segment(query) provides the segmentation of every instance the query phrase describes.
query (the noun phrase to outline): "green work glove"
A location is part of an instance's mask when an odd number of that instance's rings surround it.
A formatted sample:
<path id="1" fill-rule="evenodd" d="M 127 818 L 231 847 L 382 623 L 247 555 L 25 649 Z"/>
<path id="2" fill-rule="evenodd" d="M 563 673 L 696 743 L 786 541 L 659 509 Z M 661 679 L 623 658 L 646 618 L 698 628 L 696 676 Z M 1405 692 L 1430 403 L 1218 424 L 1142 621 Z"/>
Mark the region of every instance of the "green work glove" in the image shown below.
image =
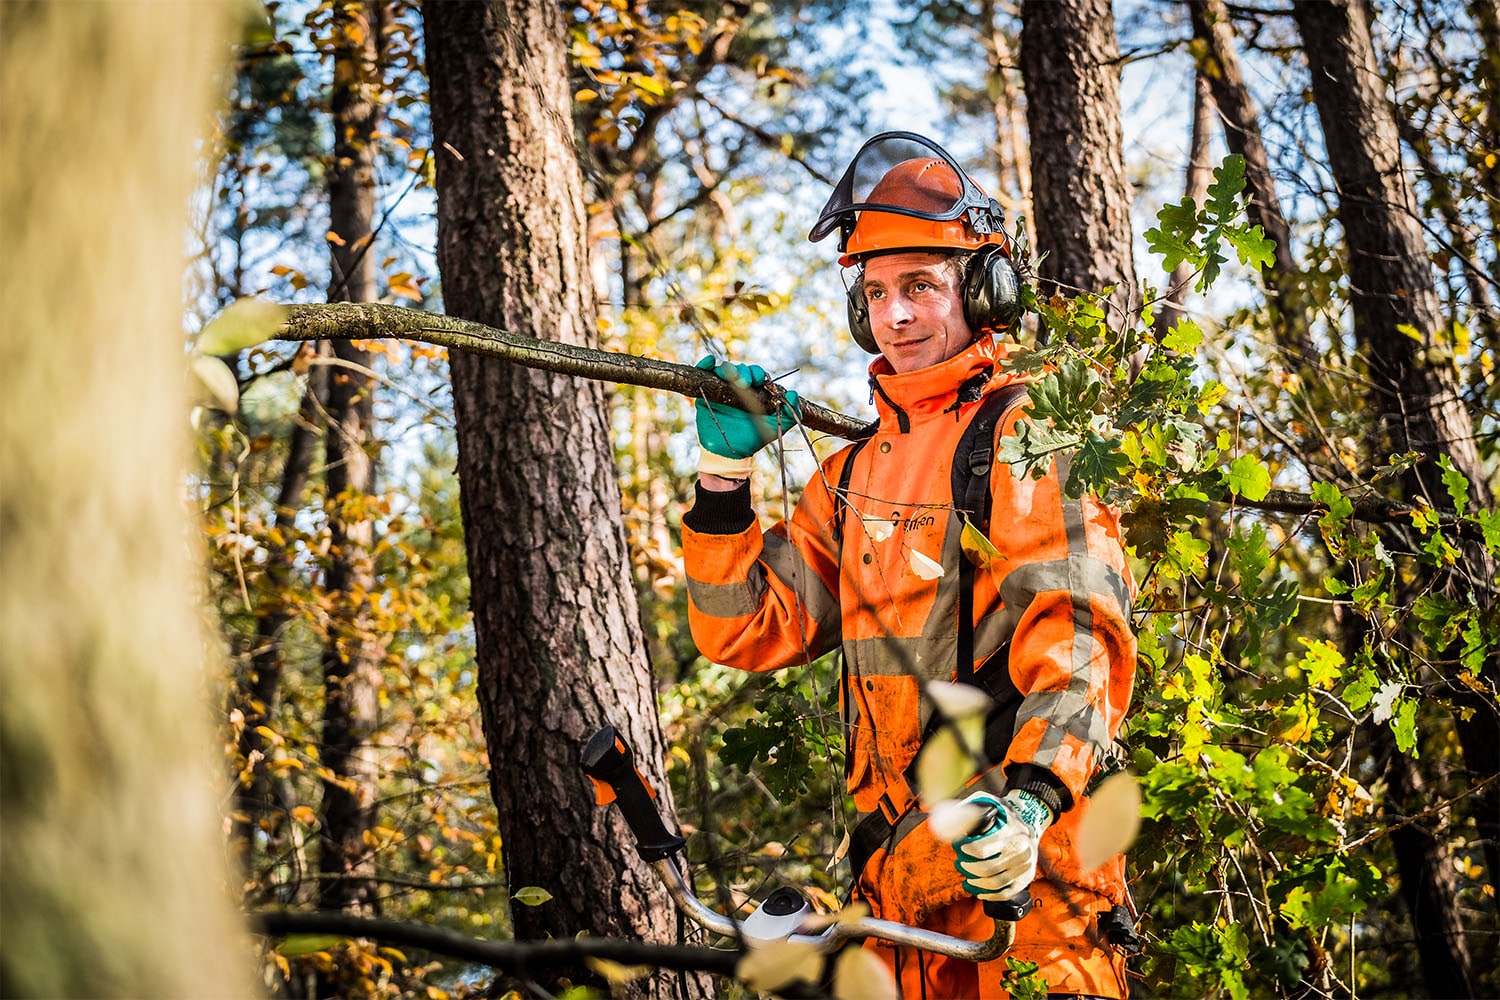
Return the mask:
<path id="1" fill-rule="evenodd" d="M 952 841 L 956 855 L 955 868 L 964 876 L 963 885 L 968 892 L 984 901 L 1002 901 L 1010 899 L 1029 886 L 1036 874 L 1041 836 L 1054 819 L 1051 810 L 1039 797 L 1023 790 L 1014 790 L 998 798 L 986 792 L 976 792 L 964 800 L 967 804 L 995 809 L 992 822 L 983 829 L 971 832 Z"/>
<path id="2" fill-rule="evenodd" d="M 794 391 L 785 391 L 785 401 L 776 415 L 752 414 L 735 406 L 711 402 L 700 398 L 696 402 L 696 429 L 705 460 L 700 463 L 700 471 L 737 478 L 748 475 L 750 459 L 757 451 L 778 438 L 798 421 L 799 397 Z M 695 367 L 714 371 L 720 378 L 749 390 L 756 390 L 767 382 L 766 371 L 758 365 L 718 364 L 711 355 L 699 361 Z"/>

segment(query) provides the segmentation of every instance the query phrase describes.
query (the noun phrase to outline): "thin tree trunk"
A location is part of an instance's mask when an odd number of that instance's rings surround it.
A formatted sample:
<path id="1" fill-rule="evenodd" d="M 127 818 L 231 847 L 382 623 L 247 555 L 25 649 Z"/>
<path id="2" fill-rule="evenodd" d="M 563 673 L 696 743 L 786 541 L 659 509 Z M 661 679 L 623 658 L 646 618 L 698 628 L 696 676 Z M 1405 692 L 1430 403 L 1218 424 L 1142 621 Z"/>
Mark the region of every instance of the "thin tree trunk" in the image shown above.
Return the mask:
<path id="1" fill-rule="evenodd" d="M 282 600 L 291 584 L 292 554 L 286 545 L 270 547 L 265 573 L 268 595 L 255 617 L 256 629 L 247 672 L 237 680 L 236 704 L 242 716 L 237 741 L 238 759 L 243 762 L 237 788 L 237 805 L 231 835 L 251 878 L 261 882 L 255 867 L 254 837 L 271 799 L 272 789 L 264 763 L 268 746 L 259 729 L 274 718 L 284 666 L 282 637 L 291 619 Z M 317 446 L 323 435 L 322 407 L 318 400 L 324 395 L 328 367 L 314 364 L 289 439 L 273 517 L 273 528 L 292 523 L 303 504 Z M 318 344 L 314 351 L 320 359 L 332 352 L 329 344 Z"/>
<path id="2" fill-rule="evenodd" d="M 641 772 L 658 788 L 670 822 L 672 810 L 663 775 L 663 744 L 629 571 L 605 396 L 601 385 L 456 352 L 452 359 L 462 501 L 475 619 L 481 705 L 508 879 L 513 887 L 541 886 L 554 897 L 542 906 L 513 908 L 516 937 L 621 936 L 663 942 L 675 937 L 670 903 L 653 874 L 641 862 L 616 810 L 600 810 L 578 768 L 580 746 L 602 723 L 613 723 L 632 743 Z M 438 167 L 438 252 L 448 312 L 506 329 L 589 346 L 597 345 L 594 295 L 589 276 L 582 183 L 574 151 L 561 10 L 546 0 L 491 0 L 485 3 L 425 5 L 424 10 Z M 698 977 L 658 977 L 636 987 L 651 996 L 701 995 L 706 987 Z"/>
<path id="3" fill-rule="evenodd" d="M 385 645 L 374 631 L 370 596 L 375 590 L 372 517 L 365 499 L 374 489 L 377 443 L 372 439 L 374 378 L 366 373 L 374 357 L 348 341 L 335 341 L 334 356 L 341 363 L 329 372 L 326 402 L 327 496 L 331 542 L 324 584 L 332 610 L 322 659 L 324 686 L 322 761 L 333 776 L 324 780 L 320 832 L 318 907 L 372 916 L 377 912 L 373 860 L 364 835 L 374 825 L 378 761 L 373 743 L 379 722 L 378 699 Z M 378 97 L 381 81 L 379 42 L 383 13 L 380 3 L 336 3 L 333 16 L 334 72 L 331 106 L 334 141 L 329 175 L 331 272 L 330 301 L 369 302 L 377 297 L 371 243 L 375 198 L 375 137 L 380 118 Z"/>
<path id="4" fill-rule="evenodd" d="M 979 22 L 982 26 L 981 39 L 986 52 L 995 126 L 994 156 L 999 170 L 1000 184 L 995 196 L 1004 206 L 1008 226 L 1014 229 L 1018 217 L 1025 216 L 1025 238 L 1028 246 L 1036 246 L 1036 221 L 1026 212 L 1032 197 L 1032 187 L 1029 152 L 1022 125 L 1024 114 L 1010 41 L 1000 23 L 997 0 L 981 0 Z"/>
<path id="5" fill-rule="evenodd" d="M 1454 998 L 1477 997 L 1473 965 L 1460 916 L 1451 857 L 1427 822 L 1402 824 L 1390 834 L 1400 876 L 1400 892 L 1409 913 L 1425 983 L 1433 997 Z M 1388 796 L 1400 814 L 1386 817 L 1392 825 L 1401 824 L 1405 815 L 1420 813 L 1434 802 L 1415 760 L 1398 751 L 1388 729 L 1378 726 L 1375 731 L 1377 745 L 1389 756 L 1385 773 L 1389 786 Z"/>
<path id="6" fill-rule="evenodd" d="M 1300 278 L 1300 271 L 1292 250 L 1290 228 L 1282 212 L 1253 103 L 1243 77 L 1233 43 L 1234 32 L 1224 0 L 1188 0 L 1194 37 L 1204 44 L 1198 70 L 1207 81 L 1224 122 L 1224 136 L 1229 150 L 1245 158 L 1245 176 L 1249 195 L 1248 216 L 1275 244 L 1274 260 L 1261 271 L 1268 290 L 1278 344 L 1293 367 L 1315 366 L 1317 355 L 1309 332 L 1311 304 Z"/>
<path id="7" fill-rule="evenodd" d="M 249 940 L 223 889 L 230 876 L 223 849 L 205 654 L 183 485 L 190 443 L 181 325 L 184 234 L 195 169 L 228 60 L 237 7 L 223 3 L 177 4 L 168 17 L 120 3 L 0 4 L 0 212 L 6 231 L 0 280 L 8 330 L 0 342 L 0 800 L 0 994 L 9 997 L 246 997 L 254 994 Z"/>
<path id="8" fill-rule="evenodd" d="M 1132 253 L 1131 190 L 1124 166 L 1120 100 L 1120 60 L 1110 0 L 1025 0 L 1022 6 L 1020 57 L 1026 94 L 1033 190 L 1033 215 L 1046 223 L 1038 226 L 1039 276 L 1070 293 L 1100 291 L 1113 285 L 1111 327 L 1123 330 L 1131 325 L 1140 306 Z"/>
<path id="9" fill-rule="evenodd" d="M 1210 134 L 1214 111 L 1214 104 L 1207 79 L 1201 69 L 1194 72 L 1194 95 L 1188 160 L 1184 180 L 1184 196 L 1200 207 L 1206 198 L 1212 174 L 1208 161 L 1210 145 Z M 1182 300 L 1194 278 L 1191 263 L 1183 260 L 1172 272 L 1167 290 L 1157 307 L 1154 330 L 1158 340 L 1165 336 L 1184 315 Z"/>

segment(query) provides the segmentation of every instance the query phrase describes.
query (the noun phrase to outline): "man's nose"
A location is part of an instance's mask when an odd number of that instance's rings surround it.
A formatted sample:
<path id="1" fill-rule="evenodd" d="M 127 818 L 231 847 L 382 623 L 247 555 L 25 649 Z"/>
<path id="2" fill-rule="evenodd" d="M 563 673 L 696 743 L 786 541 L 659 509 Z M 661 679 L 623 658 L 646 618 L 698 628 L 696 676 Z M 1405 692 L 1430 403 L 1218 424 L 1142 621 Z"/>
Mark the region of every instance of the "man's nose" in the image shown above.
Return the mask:
<path id="1" fill-rule="evenodd" d="M 886 299 L 886 321 L 894 328 L 901 327 L 909 324 L 914 319 L 914 314 L 904 296 L 897 294 L 893 294 Z"/>

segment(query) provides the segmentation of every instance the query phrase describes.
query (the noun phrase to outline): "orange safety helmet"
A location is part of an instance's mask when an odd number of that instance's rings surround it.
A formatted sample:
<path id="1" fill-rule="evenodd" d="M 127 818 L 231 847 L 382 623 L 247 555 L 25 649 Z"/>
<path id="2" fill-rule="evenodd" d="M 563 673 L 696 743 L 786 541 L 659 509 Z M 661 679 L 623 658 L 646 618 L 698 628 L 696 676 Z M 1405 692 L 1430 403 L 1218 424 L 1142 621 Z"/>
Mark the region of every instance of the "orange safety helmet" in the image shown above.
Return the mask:
<path id="1" fill-rule="evenodd" d="M 912 132 L 886 132 L 872 138 L 861 148 L 830 197 L 808 238 L 817 243 L 837 228 L 840 232 L 840 264 L 847 267 L 875 254 L 909 250 L 972 252 L 989 245 L 999 245 L 1007 257 L 1012 256 L 1011 242 L 1003 230 L 1003 211 L 956 164 L 940 146 Z"/>
<path id="2" fill-rule="evenodd" d="M 808 237 L 817 243 L 838 228 L 841 266 L 859 265 L 874 255 L 903 251 L 926 251 L 976 254 L 960 291 L 966 324 L 977 334 L 1014 328 L 1023 311 L 1021 289 L 1027 277 L 1024 246 L 1017 267 L 1017 249 L 1004 231 L 1002 207 L 965 174 L 940 146 L 912 132 L 886 132 L 867 141 L 843 175 Z M 847 312 L 850 332 L 860 347 L 872 354 L 880 353 L 869 319 L 869 308 L 858 280 L 848 290 Z"/>

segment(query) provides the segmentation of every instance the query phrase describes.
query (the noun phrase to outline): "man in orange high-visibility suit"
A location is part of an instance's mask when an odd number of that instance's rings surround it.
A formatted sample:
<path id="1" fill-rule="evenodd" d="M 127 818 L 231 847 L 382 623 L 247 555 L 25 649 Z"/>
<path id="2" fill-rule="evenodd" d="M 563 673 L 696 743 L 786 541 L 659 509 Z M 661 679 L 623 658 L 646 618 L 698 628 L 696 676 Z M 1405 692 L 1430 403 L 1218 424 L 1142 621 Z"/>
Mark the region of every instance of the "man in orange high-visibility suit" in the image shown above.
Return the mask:
<path id="1" fill-rule="evenodd" d="M 1134 935 L 1127 918 L 1123 856 L 1084 872 L 1073 847 L 1081 801 L 1105 764 L 1130 699 L 1136 650 L 1128 618 L 1133 589 L 1114 510 L 1092 498 L 1068 499 L 1066 458 L 1059 458 L 1041 479 L 1019 479 L 1002 463 L 988 476 L 990 554 L 960 541 L 973 490 L 955 496 L 965 470 L 952 468 L 960 440 L 993 393 L 1009 394 L 997 432 L 1011 434 L 1026 396 L 1004 364 L 1012 345 L 999 336 L 1019 320 L 1017 277 L 1000 210 L 940 147 L 910 133 L 886 133 L 865 143 L 811 232 L 814 242 L 838 229 L 842 265 L 856 267 L 848 307 L 852 335 L 875 359 L 868 372 L 880 419 L 874 435 L 831 456 L 807 486 L 789 522 L 761 530 L 747 485 L 753 454 L 794 422 L 798 400 L 789 392 L 779 413 L 763 416 L 700 400 L 697 423 L 702 454 L 696 502 L 683 518 L 691 629 L 702 653 L 714 661 L 754 671 L 803 664 L 841 645 L 846 678 L 840 695 L 848 725 L 848 789 L 861 816 L 852 833 L 855 892 L 881 918 L 981 940 L 989 932 L 981 901 L 1010 899 L 1029 887 L 1036 905 L 1018 924 L 1010 957 L 1036 962 L 1054 995 L 1127 997 L 1124 954 Z M 951 842 L 932 833 L 911 783 L 912 766 L 934 712 L 921 695 L 923 681 L 976 683 L 992 696 L 986 752 L 997 765 L 969 790 L 968 801 L 995 807 L 993 826 Z M 907 948 L 870 944 L 892 969 L 906 998 L 1004 997 L 1005 958 L 977 965 Z M 766 380 L 758 366 L 716 365 L 720 376 L 754 388 Z M 990 459 L 995 431 L 972 452 Z"/>

